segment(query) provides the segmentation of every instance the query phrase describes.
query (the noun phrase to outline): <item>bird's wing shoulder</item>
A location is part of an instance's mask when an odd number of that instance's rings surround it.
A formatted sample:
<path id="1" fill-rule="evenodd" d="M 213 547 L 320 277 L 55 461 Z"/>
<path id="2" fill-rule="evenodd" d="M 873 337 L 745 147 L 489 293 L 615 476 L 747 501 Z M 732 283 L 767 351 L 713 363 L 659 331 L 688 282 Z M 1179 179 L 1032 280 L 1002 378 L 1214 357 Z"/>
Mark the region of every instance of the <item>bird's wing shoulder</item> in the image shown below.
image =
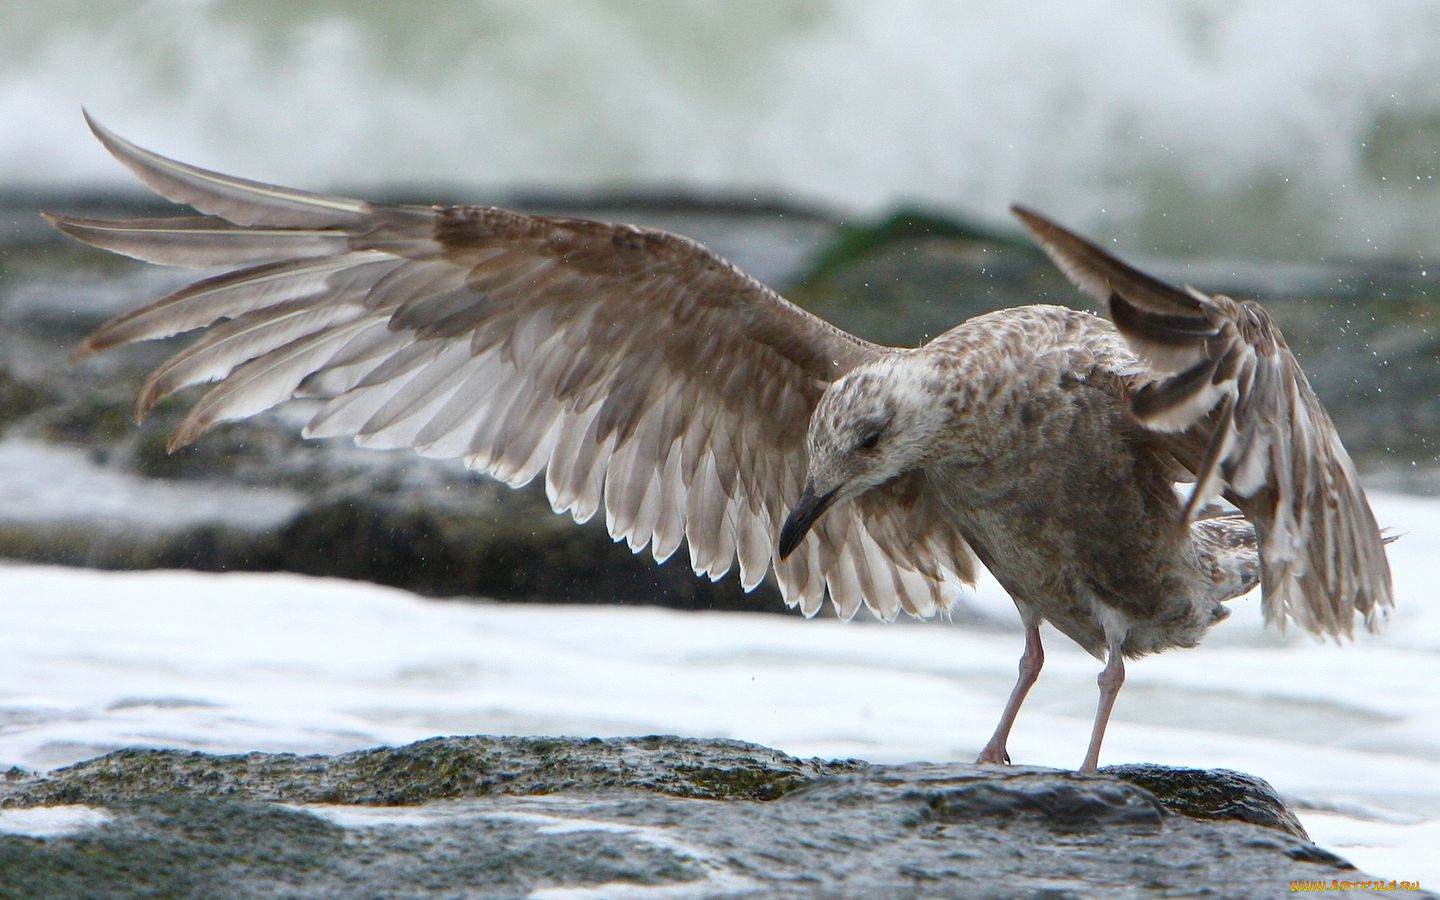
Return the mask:
<path id="1" fill-rule="evenodd" d="M 1288 616 L 1316 634 L 1350 635 L 1357 611 L 1369 626 L 1392 602 L 1391 576 L 1380 533 L 1354 467 L 1331 420 L 1271 317 L 1261 305 L 1174 287 L 1133 268 L 1037 214 L 1016 207 L 1017 214 L 1055 262 L 1084 292 L 1107 305 L 1116 327 L 1149 369 L 1135 380 L 1131 410 L 1193 474 L 1195 483 L 1184 514 L 1187 521 L 1218 495 L 1232 501 L 1255 525 L 1260 537 L 1261 575 L 1267 621 L 1282 625 Z"/>

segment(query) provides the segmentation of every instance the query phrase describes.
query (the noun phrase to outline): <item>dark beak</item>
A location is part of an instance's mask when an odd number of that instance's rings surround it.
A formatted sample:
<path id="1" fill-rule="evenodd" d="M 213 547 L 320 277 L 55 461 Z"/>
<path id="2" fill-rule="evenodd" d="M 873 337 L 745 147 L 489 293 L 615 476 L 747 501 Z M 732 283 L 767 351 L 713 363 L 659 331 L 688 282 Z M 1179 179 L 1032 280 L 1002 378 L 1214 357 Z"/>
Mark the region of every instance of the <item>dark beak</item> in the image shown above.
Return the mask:
<path id="1" fill-rule="evenodd" d="M 819 518 L 834 502 L 838 488 L 820 496 L 816 495 L 812 484 L 807 483 L 801 496 L 791 511 L 780 532 L 778 547 L 780 560 L 784 560 L 789 556 Z"/>

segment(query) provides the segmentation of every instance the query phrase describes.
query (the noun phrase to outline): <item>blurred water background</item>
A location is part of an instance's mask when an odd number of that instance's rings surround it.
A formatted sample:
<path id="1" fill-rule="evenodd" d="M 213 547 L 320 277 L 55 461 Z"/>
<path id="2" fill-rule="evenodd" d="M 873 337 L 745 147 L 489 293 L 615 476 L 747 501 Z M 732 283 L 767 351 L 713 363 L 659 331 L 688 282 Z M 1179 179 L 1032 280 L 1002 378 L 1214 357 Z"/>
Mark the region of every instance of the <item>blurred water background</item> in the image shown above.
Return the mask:
<path id="1" fill-rule="evenodd" d="M 1433 221 L 1440 196 L 1440 5 L 1422 0 L 1358 3 L 1341 0 L 1040 0 L 1028 3 L 823 0 L 576 0 L 562 4 L 493 0 L 478 3 L 197 0 L 129 3 L 3 0 L 0 20 L 0 192 L 129 186 L 124 174 L 85 135 L 76 114 L 82 104 L 123 134 L 175 156 L 275 181 L 325 188 L 451 187 L 468 199 L 521 189 L 576 193 L 637 190 L 780 199 L 852 216 L 911 201 L 987 222 L 1002 221 L 1007 203 L 1023 200 L 1088 230 L 1169 255 L 1281 259 L 1381 257 L 1424 265 L 1440 248 Z"/>

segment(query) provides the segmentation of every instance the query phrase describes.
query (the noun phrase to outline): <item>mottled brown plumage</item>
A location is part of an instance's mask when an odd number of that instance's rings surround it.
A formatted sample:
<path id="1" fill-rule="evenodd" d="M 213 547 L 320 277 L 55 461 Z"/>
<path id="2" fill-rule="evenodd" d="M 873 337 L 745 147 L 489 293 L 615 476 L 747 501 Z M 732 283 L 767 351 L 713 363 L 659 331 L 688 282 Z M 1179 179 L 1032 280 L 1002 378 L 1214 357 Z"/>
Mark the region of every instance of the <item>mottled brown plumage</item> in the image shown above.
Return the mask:
<path id="1" fill-rule="evenodd" d="M 1093 770 L 1126 657 L 1191 644 L 1226 613 L 1221 603 L 1263 582 L 1269 620 L 1295 619 L 1315 634 L 1348 635 L 1357 612 L 1369 624 L 1392 600 L 1380 535 L 1346 453 L 1279 333 L 1259 306 L 1178 290 L 1136 271 L 1032 212 L 1016 212 L 1065 272 L 1109 308 L 1118 328 L 1093 314 L 1047 305 L 980 315 L 917 349 L 884 348 L 853 337 L 795 307 L 693 241 L 651 229 L 474 207 L 383 206 L 261 184 L 175 163 L 91 125 L 103 144 L 153 190 L 203 215 L 113 222 L 51 217 L 61 231 L 97 246 L 162 264 L 232 268 L 106 323 L 76 355 L 200 328 L 198 338 L 151 374 L 137 401 L 138 416 L 177 390 L 216 381 L 172 435 L 172 447 L 191 442 L 217 423 L 253 414 L 297 395 L 321 401 L 306 433 L 454 458 L 516 486 L 543 474 L 552 506 L 583 522 L 602 509 L 611 534 L 662 561 L 686 544 L 695 572 L 717 579 L 736 565 L 747 590 L 772 571 L 787 602 L 813 615 L 827 596 L 846 619 L 865 604 L 882 618 L 943 612 L 982 560 L 1014 599 L 1028 631 L 1020 678 L 981 762 L 1002 762 L 1014 717 L 1044 659 L 1037 626 L 1045 620 L 1106 661 L 1094 734 L 1082 769 Z M 1219 496 L 1240 510 L 1225 515 L 1208 507 Z M 1175 480 L 1196 482 L 1187 499 L 1176 494 Z"/>

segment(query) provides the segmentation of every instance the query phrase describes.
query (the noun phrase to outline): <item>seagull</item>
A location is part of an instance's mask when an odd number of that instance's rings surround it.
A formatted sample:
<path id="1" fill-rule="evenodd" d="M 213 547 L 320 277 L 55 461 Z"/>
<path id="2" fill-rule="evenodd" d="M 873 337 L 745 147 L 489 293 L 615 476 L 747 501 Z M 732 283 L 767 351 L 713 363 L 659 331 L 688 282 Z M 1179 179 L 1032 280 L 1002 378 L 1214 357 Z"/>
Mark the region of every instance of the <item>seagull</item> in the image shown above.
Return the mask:
<path id="1" fill-rule="evenodd" d="M 61 232 L 106 250 L 163 265 L 226 269 L 107 322 L 86 338 L 74 357 L 191 331 L 195 339 L 149 375 L 137 397 L 137 420 L 168 395 L 212 382 L 169 438 L 172 451 L 215 427 L 301 396 L 319 403 L 303 434 L 454 459 L 516 487 L 542 476 L 551 507 L 581 523 L 602 512 L 611 536 L 663 563 L 685 544 L 694 572 L 717 580 L 735 567 L 747 592 L 771 572 L 787 604 L 813 616 L 828 598 L 842 620 L 864 605 L 882 620 L 947 612 L 982 563 L 1013 598 L 1026 634 L 1016 683 L 977 764 L 1008 764 L 1007 737 L 1044 660 L 1040 624 L 1045 621 L 1104 662 L 1091 738 L 1079 771 L 1093 773 L 1128 658 L 1194 644 L 1228 613 L 1224 603 L 1261 585 L 1265 622 L 1283 629 L 1288 619 L 1317 636 L 1351 637 L 1356 617 L 1372 630 L 1394 603 L 1383 538 L 1339 435 L 1269 314 L 1257 304 L 1175 287 L 1143 273 L 1035 212 L 1012 209 L 1053 262 L 1110 317 L 1054 305 L 1027 305 L 973 317 L 916 349 L 874 345 L 807 313 L 692 240 L 650 228 L 476 206 L 379 204 L 264 184 L 173 161 L 120 138 L 86 116 L 95 137 L 149 189 L 200 214 L 117 221 L 46 215 Z"/>

